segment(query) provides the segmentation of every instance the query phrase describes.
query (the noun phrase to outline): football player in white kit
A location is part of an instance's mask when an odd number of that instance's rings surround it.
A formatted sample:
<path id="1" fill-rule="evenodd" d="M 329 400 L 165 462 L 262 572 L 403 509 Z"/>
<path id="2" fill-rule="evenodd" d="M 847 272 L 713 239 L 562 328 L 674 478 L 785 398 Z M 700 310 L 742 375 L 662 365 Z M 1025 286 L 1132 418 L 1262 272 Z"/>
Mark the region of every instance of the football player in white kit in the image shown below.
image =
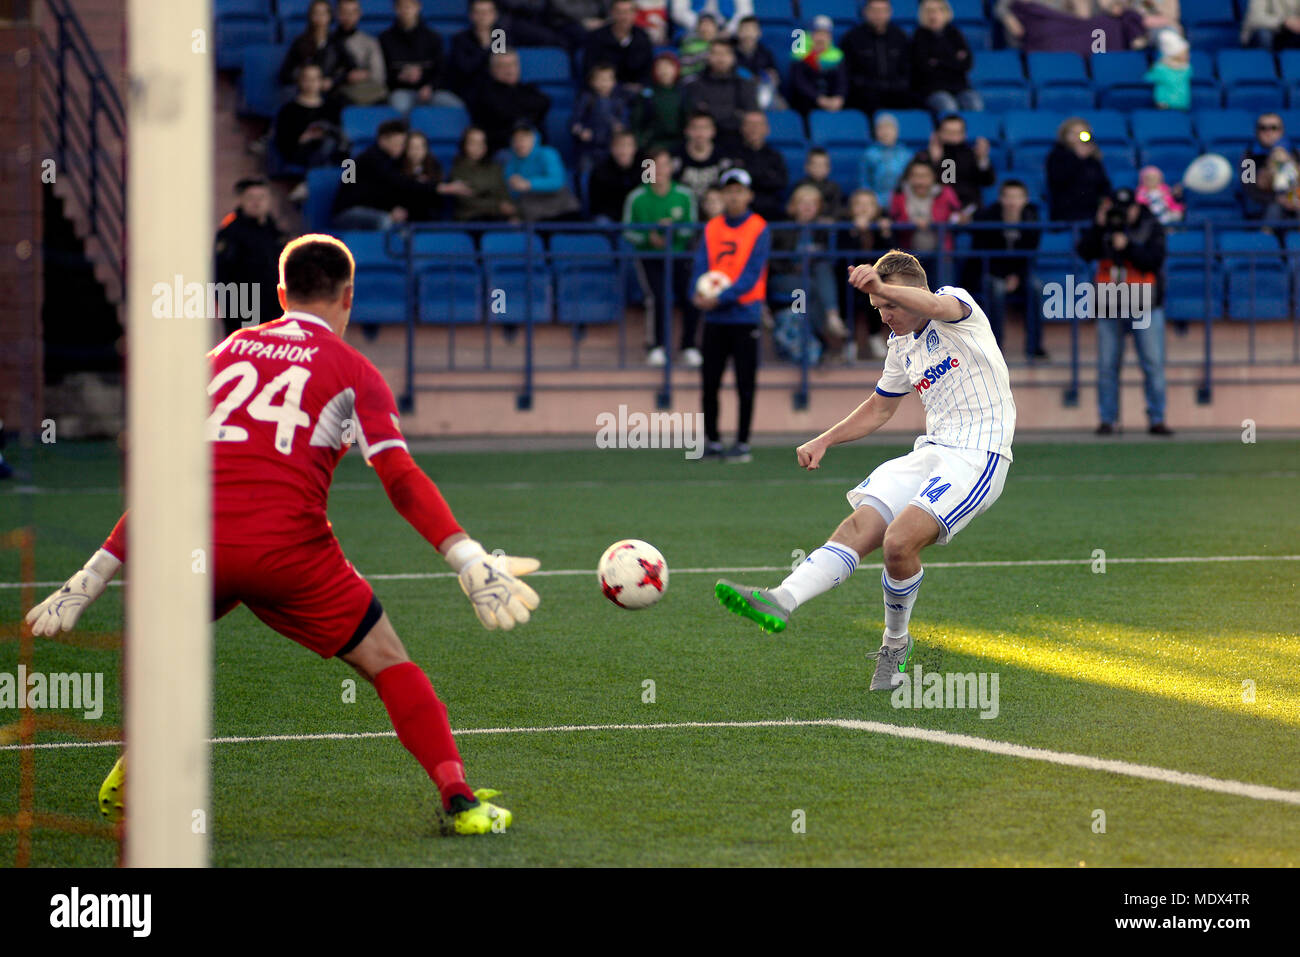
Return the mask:
<path id="1" fill-rule="evenodd" d="M 826 543 L 812 552 L 779 586 L 768 590 L 719 580 L 714 591 L 724 608 L 757 622 L 768 632 L 782 632 L 797 607 L 846 580 L 869 553 L 882 548 L 885 627 L 870 690 L 888 690 L 901 684 L 914 646 L 908 623 L 924 576 L 919 553 L 931 543 L 944 544 L 999 498 L 1012 457 L 1011 447 L 1016 417 L 1007 368 L 986 316 L 965 289 L 948 285 L 930 293 L 924 269 L 913 255 L 893 249 L 872 265 L 852 266 L 849 283 L 867 295 L 891 331 L 883 372 L 872 394 L 847 417 L 795 451 L 800 467 L 816 470 L 830 446 L 860 439 L 886 424 L 907 394 L 916 390 L 926 410 L 926 433 L 917 438 L 912 453 L 883 463 L 846 495 L 853 510 Z"/>

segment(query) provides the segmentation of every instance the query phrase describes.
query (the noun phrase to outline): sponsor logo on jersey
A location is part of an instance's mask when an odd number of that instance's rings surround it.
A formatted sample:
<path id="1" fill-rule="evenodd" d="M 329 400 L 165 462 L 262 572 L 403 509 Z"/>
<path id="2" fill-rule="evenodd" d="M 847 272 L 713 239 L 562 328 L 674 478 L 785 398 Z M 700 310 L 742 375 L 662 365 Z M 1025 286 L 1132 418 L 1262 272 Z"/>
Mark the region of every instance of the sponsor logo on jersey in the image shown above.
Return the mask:
<path id="1" fill-rule="evenodd" d="M 959 360 L 950 355 L 938 363 L 924 370 L 924 377 L 913 386 L 919 394 L 928 389 L 951 370 L 959 367 Z"/>
<path id="2" fill-rule="evenodd" d="M 276 327 L 263 330 L 263 334 L 268 335 L 278 336 L 299 341 L 307 339 L 311 334 L 308 330 L 304 329 L 298 324 L 296 320 L 291 320 L 283 326 Z"/>

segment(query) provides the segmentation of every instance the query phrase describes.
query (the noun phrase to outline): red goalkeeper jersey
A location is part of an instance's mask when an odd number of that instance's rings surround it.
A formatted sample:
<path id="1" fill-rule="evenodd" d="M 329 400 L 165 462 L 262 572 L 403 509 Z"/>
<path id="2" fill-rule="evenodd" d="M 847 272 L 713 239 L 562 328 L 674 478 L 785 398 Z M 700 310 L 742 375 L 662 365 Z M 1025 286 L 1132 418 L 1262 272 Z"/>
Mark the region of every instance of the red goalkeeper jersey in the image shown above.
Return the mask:
<path id="1" fill-rule="evenodd" d="M 326 502 L 334 469 L 351 444 L 356 443 L 366 460 L 389 448 L 406 449 L 392 392 L 374 364 L 337 336 L 321 318 L 291 311 L 278 320 L 235 332 L 209 353 L 212 377 L 207 388 L 213 407 L 207 422 L 207 437 L 213 448 L 213 544 L 291 544 L 329 533 Z"/>

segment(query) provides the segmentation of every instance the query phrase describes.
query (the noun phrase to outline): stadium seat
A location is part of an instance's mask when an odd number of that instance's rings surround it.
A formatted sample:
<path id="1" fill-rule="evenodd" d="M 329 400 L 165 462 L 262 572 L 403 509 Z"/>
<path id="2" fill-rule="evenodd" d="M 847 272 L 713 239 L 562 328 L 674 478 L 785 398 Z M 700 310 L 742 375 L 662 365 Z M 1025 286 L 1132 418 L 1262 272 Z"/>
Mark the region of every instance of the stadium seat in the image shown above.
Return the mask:
<path id="1" fill-rule="evenodd" d="M 754 14 L 763 26 L 774 25 L 793 25 L 796 17 L 791 0 L 754 0 L 753 9 Z"/>
<path id="2" fill-rule="evenodd" d="M 1154 165 L 1163 172 L 1166 182 L 1172 186 L 1182 181 L 1183 176 L 1188 166 L 1200 153 L 1199 147 L 1193 143 L 1178 144 L 1173 143 L 1142 146 L 1139 151 L 1139 165 Z"/>
<path id="3" fill-rule="evenodd" d="M 463 132 L 470 122 L 469 114 L 465 108 L 452 106 L 417 106 L 410 111 L 409 120 L 411 128 L 421 131 L 429 138 L 431 145 L 437 143 L 458 143 Z"/>
<path id="4" fill-rule="evenodd" d="M 517 49 L 520 58 L 521 76 L 522 81 L 537 83 L 541 85 L 562 83 L 569 84 L 573 82 L 569 56 L 565 50 L 559 47 L 521 47 Z"/>
<path id="5" fill-rule="evenodd" d="M 545 143 L 558 151 L 567 171 L 572 171 L 575 166 L 575 147 L 570 124 L 570 109 L 566 107 L 562 108 L 553 104 L 546 117 L 544 132 Z"/>
<path id="6" fill-rule="evenodd" d="M 1147 55 L 1141 51 L 1117 51 L 1093 56 L 1090 63 L 1097 106 L 1117 110 L 1128 110 L 1153 106 L 1152 87 L 1143 77 L 1149 66 Z"/>
<path id="7" fill-rule="evenodd" d="M 809 115 L 810 142 L 826 147 L 839 146 L 852 146 L 863 150 L 870 140 L 865 115 L 857 110 L 846 110 L 834 112 L 814 110 Z M 905 139 L 902 133 L 902 122 L 900 119 L 900 139 Z"/>
<path id="8" fill-rule="evenodd" d="M 1216 109 L 1194 110 L 1192 116 L 1195 132 L 1202 146 L 1208 151 L 1224 153 L 1234 164 L 1254 138 L 1254 126 L 1255 116 L 1248 111 L 1240 109 Z"/>
<path id="9" fill-rule="evenodd" d="M 1215 74 L 1214 58 L 1208 49 L 1198 48 L 1193 40 L 1190 58 L 1192 77 L 1191 106 L 1193 110 L 1218 108 L 1223 104 L 1219 84 Z"/>
<path id="10" fill-rule="evenodd" d="M 1037 256 L 1031 269 L 1033 280 L 1044 287 L 1044 302 L 1055 296 L 1062 297 L 1065 315 L 1043 315 L 1045 322 L 1071 322 L 1069 314 L 1075 301 L 1070 294 L 1071 290 L 1070 276 L 1074 276 L 1074 285 L 1092 278 L 1087 265 L 1074 254 L 1075 236 L 1069 230 L 1046 230 L 1041 235 Z M 1053 283 L 1058 289 L 1050 288 Z M 1085 320 L 1091 317 L 1079 316 Z"/>
<path id="11" fill-rule="evenodd" d="M 332 209 L 335 197 L 341 185 L 339 170 L 333 167 L 318 167 L 307 171 L 306 178 L 309 194 L 303 208 L 304 227 L 310 232 L 329 232 L 331 227 Z"/>
<path id="12" fill-rule="evenodd" d="M 276 38 L 274 21 L 266 14 L 233 13 L 218 13 L 215 19 L 216 64 L 219 70 L 241 70 L 243 66 L 243 54 L 246 47 L 257 44 L 273 44 Z"/>
<path id="13" fill-rule="evenodd" d="M 1223 312 L 1223 269 L 1215 257 L 1212 243 L 1207 255 L 1205 233 L 1199 229 L 1169 231 L 1166 238 L 1165 297 L 1166 316 L 1169 320 L 1183 322 L 1221 319 Z M 1209 289 L 1205 288 L 1208 262 Z"/>
<path id="14" fill-rule="evenodd" d="M 1027 74 L 1031 86 L 1035 89 L 1035 105 L 1041 109 L 1067 110 L 1088 109 L 1094 105 L 1093 89 L 1088 78 L 1084 60 L 1075 54 L 1062 52 L 1031 52 L 1026 55 Z"/>
<path id="15" fill-rule="evenodd" d="M 355 156 L 374 143 L 377 130 L 380 124 L 388 120 L 401 118 L 401 113 L 394 108 L 382 105 L 374 106 L 347 106 L 342 111 L 341 118 L 342 128 L 352 145 L 352 155 Z"/>
<path id="16" fill-rule="evenodd" d="M 1050 146 L 1055 143 L 1059 125 L 1067 115 L 1052 111 L 1028 110 L 1015 110 L 1004 113 L 1003 120 L 1004 134 L 1008 145 L 1014 150 L 1018 146 L 1028 144 L 1046 144 Z"/>
<path id="17" fill-rule="evenodd" d="M 831 170 L 830 178 L 839 185 L 846 195 L 861 185 L 861 164 L 863 152 L 863 147 L 839 146 L 828 148 Z M 800 178 L 795 172 L 803 169 L 803 160 L 801 159 L 798 167 L 788 167 L 792 180 Z M 881 200 L 883 206 L 888 207 L 888 196 Z"/>
<path id="18" fill-rule="evenodd" d="M 278 80 L 279 68 L 285 53 L 285 47 L 278 44 L 254 44 L 243 48 L 243 67 L 240 78 L 241 103 L 240 114 L 269 118 L 273 117 L 280 107 L 280 88 Z"/>
<path id="19" fill-rule="evenodd" d="M 481 241 L 485 280 L 488 288 L 487 311 L 491 322 L 515 324 L 531 321 L 536 325 L 551 320 L 552 293 L 545 248 L 540 236 L 534 234 L 530 244 L 522 231 L 486 232 Z M 531 282 L 531 299 L 528 293 Z"/>
<path id="20" fill-rule="evenodd" d="M 277 10 L 277 15 L 282 18 L 293 17 L 306 18 L 311 4 L 312 0 L 276 0 Z"/>
<path id="21" fill-rule="evenodd" d="M 908 145 L 920 148 L 926 145 L 933 130 L 933 121 L 930 113 L 925 110 L 890 110 L 898 118 L 899 130 L 899 142 Z"/>
<path id="22" fill-rule="evenodd" d="M 621 318 L 624 309 L 620 272 L 609 241 L 604 235 L 560 232 L 551 236 L 550 247 L 556 284 L 557 320 L 562 323 L 593 324 L 616 322 Z"/>
<path id="23" fill-rule="evenodd" d="M 980 92 L 984 100 L 985 109 L 990 112 L 1004 112 L 1011 109 L 1027 109 L 1030 105 L 1030 92 L 1025 77 L 1019 51 L 1010 50 L 988 50 L 975 57 L 969 77 L 972 86 Z"/>
<path id="24" fill-rule="evenodd" d="M 1104 150 L 1119 148 L 1130 148 L 1132 140 L 1129 131 L 1129 123 L 1124 113 L 1113 109 L 1099 109 L 1083 112 L 1083 116 L 1091 126 L 1095 143 Z"/>
<path id="25" fill-rule="evenodd" d="M 1296 296 L 1300 298 L 1300 230 L 1290 230 L 1285 233 L 1283 238 L 1284 254 L 1286 258 L 1287 270 L 1292 282 L 1292 287 Z M 1300 301 L 1293 307 L 1293 313 L 1300 313 Z"/>
<path id="26" fill-rule="evenodd" d="M 1187 207 L 1186 222 L 1198 222 L 1205 219 L 1214 222 L 1239 221 L 1242 217 L 1242 211 L 1234 189 L 1230 187 L 1214 194 L 1201 194 L 1186 190 L 1184 198 Z"/>
<path id="27" fill-rule="evenodd" d="M 1278 55 L 1279 74 L 1287 90 L 1289 104 L 1293 107 L 1300 107 L 1300 50 L 1282 50 Z"/>
<path id="28" fill-rule="evenodd" d="M 1045 172 L 1041 166 L 1030 168 L 1012 168 L 998 177 L 998 185 L 1008 179 L 1019 180 L 1025 184 L 1029 192 L 1031 201 L 1042 205 L 1046 199 Z M 1046 216 L 1045 208 L 1042 215 Z"/>
<path id="29" fill-rule="evenodd" d="M 770 110 L 766 113 L 770 128 L 769 141 L 773 146 L 796 145 L 803 146 L 807 140 L 802 117 L 796 112 L 792 110 Z"/>
<path id="30" fill-rule="evenodd" d="M 1282 86 L 1277 76 L 1276 65 L 1271 53 L 1261 50 L 1230 49 L 1217 51 L 1216 60 L 1217 73 L 1223 92 L 1223 106 L 1230 108 L 1235 107 L 1254 110 L 1283 107 L 1285 99 Z"/>
<path id="31" fill-rule="evenodd" d="M 348 231 L 337 234 L 351 251 L 356 263 L 353 321 L 359 324 L 397 324 L 407 321 L 407 277 L 405 265 L 399 256 L 389 255 L 390 248 L 395 252 L 402 247 L 402 237 L 383 231 Z"/>
<path id="32" fill-rule="evenodd" d="M 774 55 L 777 70 L 782 82 L 788 81 L 792 60 L 790 53 L 792 42 L 792 31 L 794 24 L 787 22 L 773 25 L 764 22 L 761 27 L 760 40 Z"/>
<path id="33" fill-rule="evenodd" d="M 857 0 L 816 0 L 815 5 L 811 4 L 806 11 L 801 7 L 805 16 L 813 14 L 830 16 L 836 24 L 837 32 L 841 28 L 853 26 L 860 22 L 860 13 L 861 3 Z M 904 27 L 910 36 L 912 31 Z M 900 18 L 895 17 L 895 23 Z"/>
<path id="34" fill-rule="evenodd" d="M 1290 318 L 1289 283 L 1286 265 L 1275 237 L 1261 231 L 1226 231 L 1219 234 L 1219 248 L 1226 280 L 1227 317 L 1236 320 L 1273 320 Z"/>
<path id="35" fill-rule="evenodd" d="M 785 163 L 791 182 L 799 179 L 804 166 L 808 150 L 807 146 L 800 144 L 773 144 L 775 149 L 780 153 Z M 853 173 L 853 183 L 856 187 L 856 166 Z M 836 182 L 840 181 L 832 172 L 832 177 Z"/>
<path id="36" fill-rule="evenodd" d="M 984 111 L 961 111 L 960 115 L 966 123 L 968 139 L 973 140 L 979 137 L 985 137 L 994 148 L 1000 145 L 1003 137 L 1002 124 L 1002 115 Z"/>
<path id="37" fill-rule="evenodd" d="M 478 322 L 482 314 L 482 275 L 477 259 L 472 238 L 466 233 L 444 232 L 416 232 L 413 238 L 413 254 L 417 256 L 419 315 L 422 322 L 445 324 L 458 324 Z"/>
<path id="38" fill-rule="evenodd" d="M 1140 145 L 1163 143 L 1173 143 L 1186 144 L 1195 141 L 1190 114 L 1181 111 L 1152 109 L 1140 109 L 1133 112 L 1130 118 L 1134 140 Z"/>

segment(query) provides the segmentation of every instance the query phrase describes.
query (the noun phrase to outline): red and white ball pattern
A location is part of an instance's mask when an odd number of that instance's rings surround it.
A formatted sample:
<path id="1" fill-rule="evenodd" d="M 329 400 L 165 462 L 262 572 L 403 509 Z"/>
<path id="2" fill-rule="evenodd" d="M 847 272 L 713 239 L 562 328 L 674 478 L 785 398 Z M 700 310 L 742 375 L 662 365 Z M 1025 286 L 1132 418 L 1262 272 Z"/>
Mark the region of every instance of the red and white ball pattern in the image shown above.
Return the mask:
<path id="1" fill-rule="evenodd" d="M 655 603 L 662 597 L 668 585 L 669 573 L 664 557 L 655 547 L 643 541 L 630 539 L 616 542 L 604 551 L 598 566 L 598 578 L 603 594 L 612 602 L 620 607 L 631 610 L 646 608 Z"/>

